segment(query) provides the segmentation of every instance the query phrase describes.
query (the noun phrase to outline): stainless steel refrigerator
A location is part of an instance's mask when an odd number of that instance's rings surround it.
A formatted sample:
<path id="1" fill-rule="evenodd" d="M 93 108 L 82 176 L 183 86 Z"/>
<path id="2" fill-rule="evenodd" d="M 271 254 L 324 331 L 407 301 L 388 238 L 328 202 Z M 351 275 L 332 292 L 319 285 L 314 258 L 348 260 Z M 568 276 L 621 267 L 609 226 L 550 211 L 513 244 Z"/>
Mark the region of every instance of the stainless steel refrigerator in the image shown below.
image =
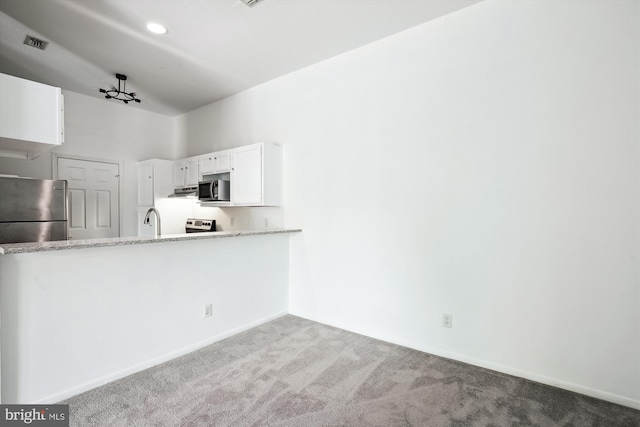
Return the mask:
<path id="1" fill-rule="evenodd" d="M 15 243 L 66 240 L 68 236 L 67 211 L 67 182 L 63 180 L 46 180 L 6 177 L 0 177 L 0 243 Z"/>

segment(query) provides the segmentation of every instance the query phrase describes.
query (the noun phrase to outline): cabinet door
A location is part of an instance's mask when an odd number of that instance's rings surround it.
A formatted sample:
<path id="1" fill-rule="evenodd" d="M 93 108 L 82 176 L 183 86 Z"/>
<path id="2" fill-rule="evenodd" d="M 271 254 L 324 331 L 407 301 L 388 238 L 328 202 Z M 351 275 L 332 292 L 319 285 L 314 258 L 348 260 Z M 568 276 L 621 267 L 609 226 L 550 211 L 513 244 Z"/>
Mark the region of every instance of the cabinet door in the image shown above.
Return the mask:
<path id="1" fill-rule="evenodd" d="M 0 74 L 0 131 L 0 137 L 36 143 L 59 145 L 63 143 L 63 109 L 61 89 L 43 84 L 4 74 Z"/>
<path id="2" fill-rule="evenodd" d="M 198 161 L 198 157 L 195 157 L 186 159 L 185 164 L 185 185 L 190 186 L 197 185 L 199 180 Z"/>
<path id="3" fill-rule="evenodd" d="M 214 173 L 214 157 L 213 153 L 212 153 L 201 156 L 199 159 L 199 175 L 201 176 L 207 174 Z"/>
<path id="4" fill-rule="evenodd" d="M 227 172 L 231 170 L 231 157 L 230 152 L 226 151 L 214 153 L 214 171 L 217 173 L 223 172 Z"/>
<path id="5" fill-rule="evenodd" d="M 173 170 L 174 170 L 173 176 L 174 186 L 176 188 L 180 187 L 184 187 L 186 182 L 186 175 L 185 164 L 184 160 L 180 160 L 175 162 Z"/>
<path id="6" fill-rule="evenodd" d="M 231 169 L 231 156 L 229 151 L 221 151 L 207 154 L 199 157 L 199 176 L 210 174 L 229 172 Z"/>
<path id="7" fill-rule="evenodd" d="M 138 165 L 138 205 L 146 206 L 150 206 L 154 204 L 153 163 L 144 163 Z"/>
<path id="8" fill-rule="evenodd" d="M 258 205 L 262 204 L 262 145 L 258 144 L 239 148 L 233 151 L 231 178 L 231 190 L 232 188 L 231 200 L 233 204 L 246 205 Z"/>

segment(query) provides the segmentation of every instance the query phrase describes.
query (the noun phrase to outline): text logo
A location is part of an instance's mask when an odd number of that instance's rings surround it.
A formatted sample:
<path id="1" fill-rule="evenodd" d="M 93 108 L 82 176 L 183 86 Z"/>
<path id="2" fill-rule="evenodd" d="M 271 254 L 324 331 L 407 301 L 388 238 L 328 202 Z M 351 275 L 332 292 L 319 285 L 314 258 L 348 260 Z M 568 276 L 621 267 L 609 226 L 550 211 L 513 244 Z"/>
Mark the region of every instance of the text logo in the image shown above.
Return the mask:
<path id="1" fill-rule="evenodd" d="M 69 405 L 60 404 L 50 405 L 26 405 L 0 404 L 0 426 L 26 426 L 49 427 L 69 427 Z"/>

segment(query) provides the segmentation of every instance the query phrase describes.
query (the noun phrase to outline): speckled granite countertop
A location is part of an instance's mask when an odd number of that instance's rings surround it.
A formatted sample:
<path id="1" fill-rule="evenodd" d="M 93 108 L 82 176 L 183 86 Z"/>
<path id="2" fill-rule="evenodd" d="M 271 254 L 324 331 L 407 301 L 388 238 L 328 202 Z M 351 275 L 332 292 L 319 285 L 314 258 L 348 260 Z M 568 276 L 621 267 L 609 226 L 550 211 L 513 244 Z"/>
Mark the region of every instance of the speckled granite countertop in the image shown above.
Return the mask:
<path id="1" fill-rule="evenodd" d="M 42 242 L 7 244 L 0 244 L 0 255 L 54 251 L 69 249 L 76 249 L 113 246 L 126 245 L 132 245 L 179 241 L 198 240 L 222 238 L 290 233 L 302 232 L 302 229 L 268 229 L 264 230 L 236 231 L 226 231 L 203 233 L 177 234 L 154 237 L 127 237 L 95 239 Z"/>

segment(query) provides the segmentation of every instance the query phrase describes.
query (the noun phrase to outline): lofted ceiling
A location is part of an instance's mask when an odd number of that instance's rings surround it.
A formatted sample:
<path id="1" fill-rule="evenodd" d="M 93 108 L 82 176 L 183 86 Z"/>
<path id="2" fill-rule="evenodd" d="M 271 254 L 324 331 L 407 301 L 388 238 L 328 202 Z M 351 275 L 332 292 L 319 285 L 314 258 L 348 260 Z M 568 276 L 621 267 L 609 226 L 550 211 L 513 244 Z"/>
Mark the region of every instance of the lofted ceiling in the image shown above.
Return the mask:
<path id="1" fill-rule="evenodd" d="M 143 102 L 131 106 L 170 116 L 179 115 L 262 83 L 476 3 L 481 0 L 262 0 L 250 8 L 240 0 L 0 0 L 0 72 L 56 86 L 79 93 L 103 99 L 98 89 L 117 85 L 116 73 L 128 75 L 126 91 L 134 91 Z M 36 49 L 23 43 L 27 34 L 50 42 L 45 50 Z M 146 30 L 146 24 L 151 21 L 163 24 L 169 31 L 164 35 L 155 35 Z"/>

